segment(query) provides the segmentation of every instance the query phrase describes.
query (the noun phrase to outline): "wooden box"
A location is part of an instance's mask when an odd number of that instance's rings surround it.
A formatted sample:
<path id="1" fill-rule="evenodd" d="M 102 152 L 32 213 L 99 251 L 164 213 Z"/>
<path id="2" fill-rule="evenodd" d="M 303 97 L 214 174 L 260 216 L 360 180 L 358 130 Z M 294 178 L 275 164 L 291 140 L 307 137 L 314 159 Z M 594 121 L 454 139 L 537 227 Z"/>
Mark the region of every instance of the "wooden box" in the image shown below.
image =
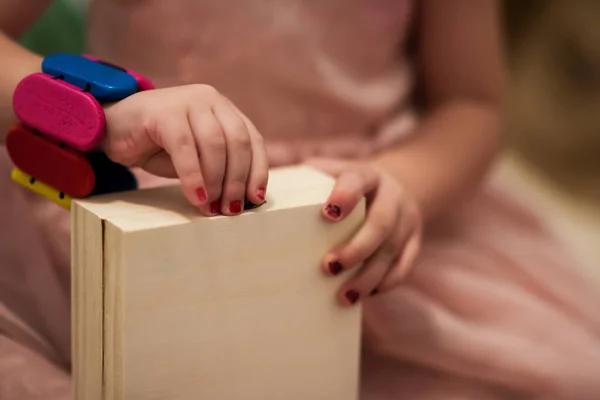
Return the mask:
<path id="1" fill-rule="evenodd" d="M 185 199 L 178 186 L 107 195 L 73 202 L 72 283 L 73 372 L 76 400 L 356 400 L 358 395 L 361 306 L 343 309 L 334 296 L 344 277 L 326 277 L 319 265 L 328 250 L 350 238 L 364 219 L 364 202 L 344 221 L 336 224 L 323 221 L 320 210 L 333 186 L 333 179 L 307 167 L 290 167 L 271 171 L 266 205 L 234 217 L 202 217 Z"/>

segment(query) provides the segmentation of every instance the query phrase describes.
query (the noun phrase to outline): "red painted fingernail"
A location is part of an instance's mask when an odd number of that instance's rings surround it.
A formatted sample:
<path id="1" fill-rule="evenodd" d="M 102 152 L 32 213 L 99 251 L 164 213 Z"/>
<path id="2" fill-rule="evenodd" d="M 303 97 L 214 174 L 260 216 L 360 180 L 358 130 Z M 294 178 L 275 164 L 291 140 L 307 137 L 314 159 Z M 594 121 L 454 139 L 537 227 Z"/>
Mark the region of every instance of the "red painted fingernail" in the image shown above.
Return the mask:
<path id="1" fill-rule="evenodd" d="M 378 293 L 379 293 L 378 289 L 376 288 L 375 288 L 370 292 L 370 296 L 373 296 L 377 294 Z"/>
<path id="2" fill-rule="evenodd" d="M 210 212 L 214 214 L 218 213 L 220 208 L 220 206 L 219 201 L 215 201 L 210 204 Z"/>
<path id="3" fill-rule="evenodd" d="M 202 203 L 206 202 L 207 198 L 207 196 L 206 192 L 204 188 L 201 187 L 196 190 L 196 192 L 197 196 L 200 202 Z"/>
<path id="4" fill-rule="evenodd" d="M 230 212 L 236 214 L 241 212 L 241 201 L 237 200 L 236 201 L 232 201 L 229 208 Z"/>
<path id="5" fill-rule="evenodd" d="M 266 189 L 264 187 L 260 187 L 257 191 L 257 197 L 262 201 L 266 200 L 265 199 L 265 197 Z"/>
<path id="6" fill-rule="evenodd" d="M 335 219 L 339 218 L 341 214 L 341 210 L 339 206 L 332 204 L 328 204 L 325 209 L 325 210 L 329 216 Z"/>
<path id="7" fill-rule="evenodd" d="M 359 299 L 360 296 L 359 293 L 353 290 L 350 290 L 345 293 L 345 295 L 346 299 L 352 304 L 356 303 Z"/>
<path id="8" fill-rule="evenodd" d="M 333 262 L 329 262 L 328 265 L 329 270 L 332 275 L 337 275 L 343 270 L 343 266 L 337 261 L 331 261 Z"/>

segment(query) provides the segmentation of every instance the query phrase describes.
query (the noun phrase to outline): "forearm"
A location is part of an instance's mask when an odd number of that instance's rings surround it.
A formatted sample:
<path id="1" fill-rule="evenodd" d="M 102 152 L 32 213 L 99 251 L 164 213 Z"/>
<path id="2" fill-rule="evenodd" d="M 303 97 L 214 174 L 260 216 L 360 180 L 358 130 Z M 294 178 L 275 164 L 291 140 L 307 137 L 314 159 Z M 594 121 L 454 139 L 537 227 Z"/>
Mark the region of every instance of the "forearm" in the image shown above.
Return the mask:
<path id="1" fill-rule="evenodd" d="M 411 141 L 378 156 L 374 160 L 392 174 L 411 195 L 415 196 L 421 207 L 425 219 L 429 220 L 443 212 L 473 191 L 484 176 L 501 147 L 501 128 L 502 115 L 498 107 L 491 103 L 457 100 L 440 105 L 423 118 Z"/>
<path id="2" fill-rule="evenodd" d="M 5 34 L 0 31 L 0 53 L 2 57 L 0 64 L 0 145 L 5 143 L 6 136 L 10 126 L 16 122 L 12 106 L 12 95 L 16 86 L 21 79 L 27 75 L 41 70 L 41 57 L 28 51 L 16 43 Z"/>

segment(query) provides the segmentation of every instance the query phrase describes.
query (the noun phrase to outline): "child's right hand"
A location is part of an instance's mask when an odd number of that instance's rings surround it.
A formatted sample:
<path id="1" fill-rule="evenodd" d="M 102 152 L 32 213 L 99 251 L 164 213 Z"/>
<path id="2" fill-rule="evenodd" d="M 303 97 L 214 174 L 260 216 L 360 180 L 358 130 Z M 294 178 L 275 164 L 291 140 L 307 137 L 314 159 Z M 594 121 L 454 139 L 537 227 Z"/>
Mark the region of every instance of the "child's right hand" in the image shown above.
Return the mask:
<path id="1" fill-rule="evenodd" d="M 263 203 L 268 179 L 268 161 L 262 138 L 254 125 L 231 102 L 212 87 L 205 85 L 188 85 L 140 92 L 105 108 L 107 123 L 107 132 L 101 148 L 111 160 L 129 167 L 139 167 L 158 176 L 180 178 L 186 198 L 206 215 L 214 215 L 219 212 L 226 215 L 233 215 L 242 212 L 245 196 L 255 204 Z"/>

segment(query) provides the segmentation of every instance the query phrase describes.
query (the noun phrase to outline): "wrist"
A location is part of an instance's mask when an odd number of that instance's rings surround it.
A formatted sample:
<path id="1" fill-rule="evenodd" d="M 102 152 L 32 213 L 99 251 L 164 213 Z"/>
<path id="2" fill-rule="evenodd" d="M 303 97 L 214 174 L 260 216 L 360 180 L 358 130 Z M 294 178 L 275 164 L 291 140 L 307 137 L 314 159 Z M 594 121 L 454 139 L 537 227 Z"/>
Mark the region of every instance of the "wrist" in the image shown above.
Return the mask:
<path id="1" fill-rule="evenodd" d="M 434 213 L 429 203 L 431 196 L 437 196 L 435 188 L 423 173 L 419 172 L 416 168 L 411 167 L 405 163 L 394 161 L 395 157 L 390 154 L 385 153 L 372 160 L 373 164 L 384 173 L 386 177 L 400 187 L 404 198 L 411 202 L 425 223 L 434 217 Z M 424 179 L 417 179 L 421 177 Z"/>
<path id="2" fill-rule="evenodd" d="M 499 147 L 501 117 L 498 111 L 491 105 L 459 100 L 446 103 L 429 111 L 420 121 L 419 125 L 410 138 L 400 145 L 376 156 L 375 161 L 382 166 L 416 198 L 427 222 L 443 216 L 470 197 L 485 178 Z"/>

